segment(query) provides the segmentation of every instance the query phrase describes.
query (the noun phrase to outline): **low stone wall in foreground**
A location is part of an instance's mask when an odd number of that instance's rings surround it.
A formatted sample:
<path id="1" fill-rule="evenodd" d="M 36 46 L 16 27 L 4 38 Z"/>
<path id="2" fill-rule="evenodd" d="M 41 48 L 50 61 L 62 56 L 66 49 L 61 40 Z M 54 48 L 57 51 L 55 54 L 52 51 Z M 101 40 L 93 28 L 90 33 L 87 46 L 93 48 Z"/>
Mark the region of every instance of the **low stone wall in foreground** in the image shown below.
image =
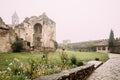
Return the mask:
<path id="1" fill-rule="evenodd" d="M 75 68 L 69 70 L 63 71 L 59 73 L 46 76 L 44 76 L 39 78 L 33 79 L 36 80 L 84 80 L 92 73 L 94 69 L 94 65 L 92 64 L 86 64 L 86 65 Z"/>

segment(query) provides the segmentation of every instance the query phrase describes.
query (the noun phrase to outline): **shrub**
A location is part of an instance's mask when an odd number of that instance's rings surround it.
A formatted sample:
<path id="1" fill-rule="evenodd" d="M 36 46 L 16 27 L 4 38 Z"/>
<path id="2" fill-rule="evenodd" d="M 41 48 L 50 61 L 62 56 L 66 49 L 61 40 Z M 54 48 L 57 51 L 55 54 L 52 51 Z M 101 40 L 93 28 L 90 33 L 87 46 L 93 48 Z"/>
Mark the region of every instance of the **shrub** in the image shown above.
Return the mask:
<path id="1" fill-rule="evenodd" d="M 11 80 L 12 76 L 12 72 L 11 72 L 7 70 L 3 71 L 0 71 L 0 80 Z"/>
<path id="2" fill-rule="evenodd" d="M 81 61 L 77 61 L 77 66 L 83 66 L 85 64 Z"/>
<path id="3" fill-rule="evenodd" d="M 61 66 L 61 70 L 65 69 L 65 67 L 68 63 L 69 59 L 67 54 L 65 52 L 64 54 L 64 49 L 61 55 L 61 59 L 62 65 Z"/>
<path id="4" fill-rule="evenodd" d="M 99 58 L 95 58 L 96 61 L 99 61 Z"/>
<path id="5" fill-rule="evenodd" d="M 8 69 L 13 72 L 11 73 L 14 75 L 19 75 L 24 74 L 24 65 L 23 64 L 19 59 L 15 58 L 14 59 L 12 62 L 11 64 L 10 62 Z"/>
<path id="6" fill-rule="evenodd" d="M 61 55 L 61 60 L 63 64 L 67 64 L 69 59 L 68 60 L 68 55 L 64 53 Z"/>
<path id="7" fill-rule="evenodd" d="M 28 61 L 29 64 L 27 68 L 26 74 L 28 78 L 32 79 L 41 75 L 38 74 L 39 63 L 35 60 L 31 58 L 29 58 Z"/>
<path id="8" fill-rule="evenodd" d="M 19 40 L 15 41 L 12 45 L 13 52 L 21 52 L 23 48 L 23 44 L 22 40 Z"/>
<path id="9" fill-rule="evenodd" d="M 25 80 L 26 77 L 25 76 L 24 72 L 25 70 L 22 62 L 19 62 L 21 61 L 15 58 L 14 59 L 11 63 L 10 63 L 8 68 L 6 69 L 8 70 L 0 71 L 0 80 Z"/>
<path id="10" fill-rule="evenodd" d="M 17 76 L 13 76 L 12 80 L 26 80 L 25 77 L 25 75 L 15 75 Z"/>
<path id="11" fill-rule="evenodd" d="M 77 58 L 73 55 L 74 56 L 70 57 L 71 64 L 72 64 L 76 65 L 77 63 Z"/>

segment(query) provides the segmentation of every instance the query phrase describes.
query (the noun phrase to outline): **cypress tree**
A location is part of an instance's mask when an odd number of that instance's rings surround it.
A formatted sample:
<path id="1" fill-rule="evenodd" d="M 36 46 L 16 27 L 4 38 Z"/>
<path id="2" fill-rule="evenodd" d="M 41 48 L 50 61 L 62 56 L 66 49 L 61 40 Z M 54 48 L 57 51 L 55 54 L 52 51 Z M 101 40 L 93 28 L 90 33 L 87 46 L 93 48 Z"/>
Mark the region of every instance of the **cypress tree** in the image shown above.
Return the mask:
<path id="1" fill-rule="evenodd" d="M 112 49 L 114 46 L 114 39 L 115 41 L 114 37 L 114 33 L 112 29 L 111 28 L 109 39 L 108 41 L 109 49 Z"/>

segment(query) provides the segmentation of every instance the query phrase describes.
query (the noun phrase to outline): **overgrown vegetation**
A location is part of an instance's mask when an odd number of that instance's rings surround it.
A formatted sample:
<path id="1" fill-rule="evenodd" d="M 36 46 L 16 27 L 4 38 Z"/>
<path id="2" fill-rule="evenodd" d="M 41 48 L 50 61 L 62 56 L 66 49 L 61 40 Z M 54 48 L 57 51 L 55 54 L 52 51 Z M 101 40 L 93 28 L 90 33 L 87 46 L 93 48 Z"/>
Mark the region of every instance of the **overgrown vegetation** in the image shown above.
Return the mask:
<path id="1" fill-rule="evenodd" d="M 69 69 L 75 67 L 83 65 L 83 63 L 96 58 L 96 56 L 99 56 L 99 59 L 103 61 L 106 61 L 108 59 L 108 55 L 107 54 L 93 53 L 87 53 L 75 52 L 63 51 L 59 53 L 58 52 L 54 53 L 51 53 L 47 54 L 47 59 L 44 58 L 46 57 L 42 57 L 46 55 L 44 54 L 32 54 L 20 53 L 16 54 L 14 53 L 8 54 L 6 53 L 2 54 L 1 52 L 0 57 L 0 79 L 3 80 L 20 80 L 31 79 L 31 80 L 40 76 L 48 75 L 51 74 L 59 72 L 63 70 Z"/>
<path id="2" fill-rule="evenodd" d="M 70 57 L 71 64 L 74 66 L 81 66 L 85 64 L 80 60 L 77 59 L 75 55 L 72 55 L 72 57 Z"/>
<path id="3" fill-rule="evenodd" d="M 99 58 L 95 58 L 96 61 L 99 61 Z"/>
<path id="4" fill-rule="evenodd" d="M 79 62 L 78 60 L 76 65 L 79 66 L 83 66 L 85 64 L 83 62 L 79 60 Z"/>
<path id="5" fill-rule="evenodd" d="M 13 52 L 21 52 L 23 48 L 23 44 L 22 40 L 19 40 L 15 41 L 12 45 Z"/>
<path id="6" fill-rule="evenodd" d="M 70 60 L 72 64 L 76 65 L 77 63 L 77 59 L 73 54 L 71 58 L 70 56 Z"/>

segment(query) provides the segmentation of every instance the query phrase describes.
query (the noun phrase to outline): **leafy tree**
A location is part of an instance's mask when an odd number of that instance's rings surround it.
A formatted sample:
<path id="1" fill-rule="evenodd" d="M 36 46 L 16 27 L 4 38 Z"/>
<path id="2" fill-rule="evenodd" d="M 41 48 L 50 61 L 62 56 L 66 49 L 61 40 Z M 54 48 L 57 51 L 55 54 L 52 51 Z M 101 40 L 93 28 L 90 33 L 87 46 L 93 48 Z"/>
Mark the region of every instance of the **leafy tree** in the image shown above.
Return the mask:
<path id="1" fill-rule="evenodd" d="M 21 52 L 23 48 L 23 41 L 22 40 L 19 40 L 15 41 L 12 45 L 13 52 Z"/>
<path id="2" fill-rule="evenodd" d="M 114 39 L 115 41 L 114 37 L 114 33 L 112 29 L 111 30 L 108 42 L 109 46 L 109 49 L 112 49 L 114 46 Z"/>

